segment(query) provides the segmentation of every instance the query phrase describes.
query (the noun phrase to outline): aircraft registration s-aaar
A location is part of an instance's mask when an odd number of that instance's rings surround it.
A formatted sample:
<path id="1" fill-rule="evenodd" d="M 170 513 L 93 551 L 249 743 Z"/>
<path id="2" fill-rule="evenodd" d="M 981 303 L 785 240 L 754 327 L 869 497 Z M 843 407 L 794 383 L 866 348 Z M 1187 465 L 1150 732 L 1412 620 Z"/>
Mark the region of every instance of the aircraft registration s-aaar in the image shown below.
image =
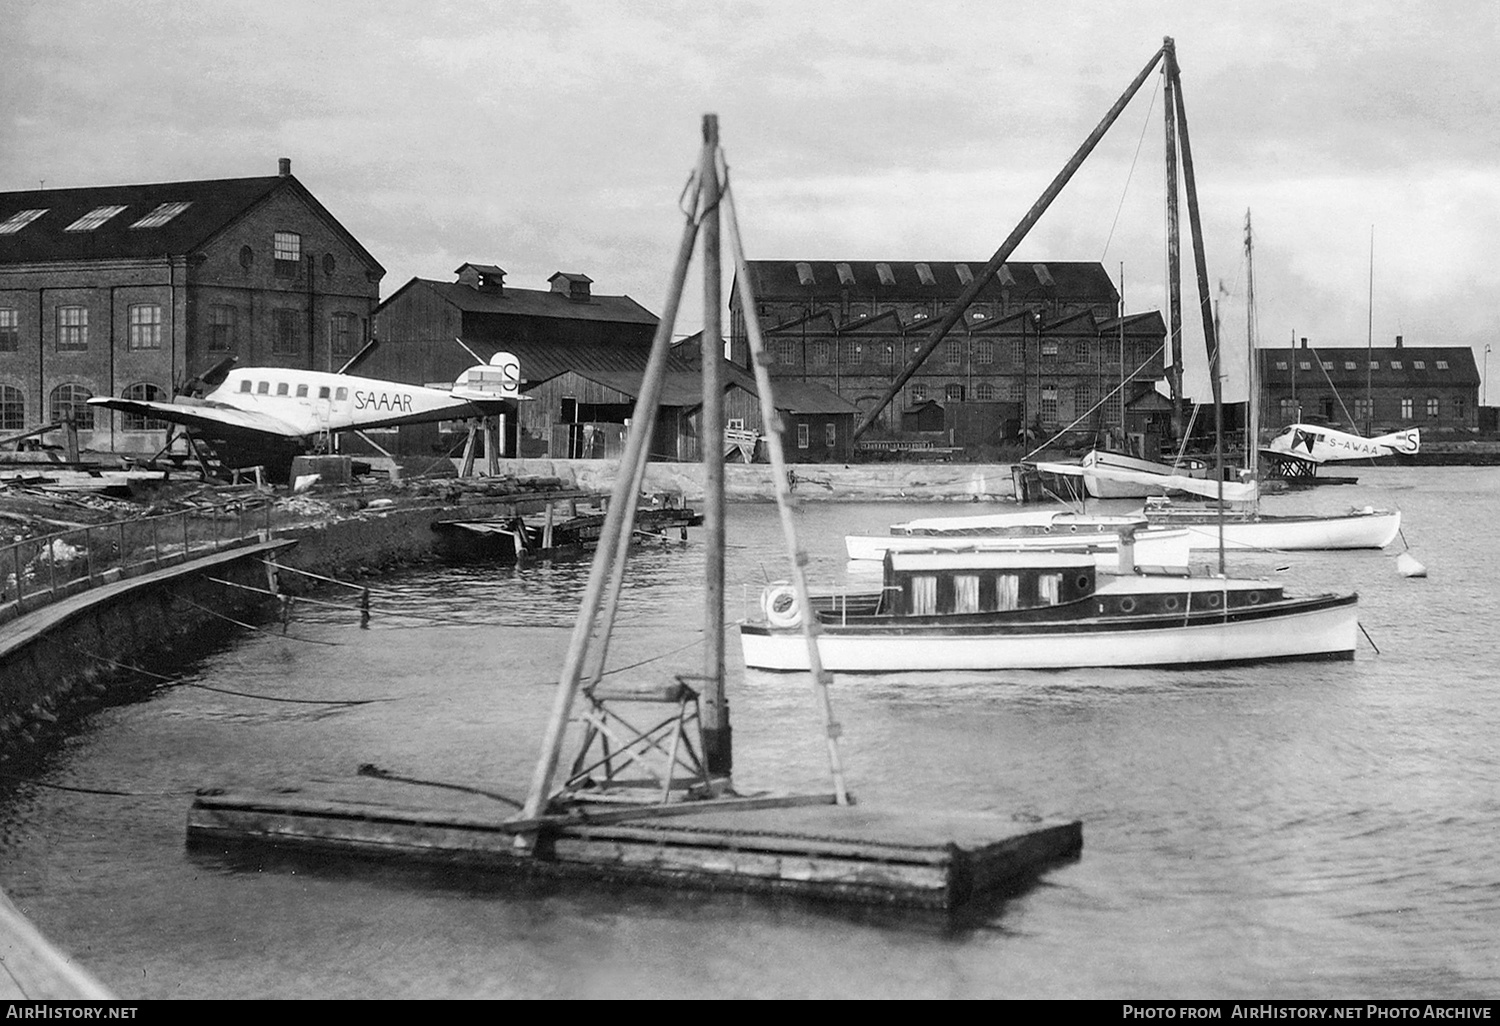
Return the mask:
<path id="1" fill-rule="evenodd" d="M 1408 455 L 1418 453 L 1420 444 L 1419 429 L 1411 429 L 1368 438 L 1320 426 L 1299 423 L 1286 427 L 1264 447 L 1265 451 L 1280 457 L 1316 463 L 1372 458 L 1400 454 Z"/>
<path id="2" fill-rule="evenodd" d="M 514 409 L 522 379 L 517 357 L 502 351 L 485 363 L 467 368 L 449 391 L 335 372 L 275 367 L 234 368 L 234 358 L 224 360 L 197 380 L 212 390 L 201 396 L 179 395 L 166 402 L 95 396 L 87 401 L 92 405 L 123 411 L 179 425 L 209 445 L 227 467 L 263 466 L 274 479 L 285 480 L 293 457 L 313 451 L 327 435 L 419 423 L 491 417 Z"/>

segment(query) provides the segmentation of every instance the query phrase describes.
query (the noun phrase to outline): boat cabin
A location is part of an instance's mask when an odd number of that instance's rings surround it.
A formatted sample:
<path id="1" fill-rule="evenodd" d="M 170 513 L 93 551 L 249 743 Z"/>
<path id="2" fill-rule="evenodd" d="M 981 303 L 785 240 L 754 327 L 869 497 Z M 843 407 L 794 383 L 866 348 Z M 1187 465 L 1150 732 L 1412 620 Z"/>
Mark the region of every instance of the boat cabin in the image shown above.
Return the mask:
<path id="1" fill-rule="evenodd" d="M 1097 569 L 1093 555 L 1053 552 L 1028 553 L 1008 551 L 910 552 L 887 551 L 884 562 L 884 587 L 878 616 L 915 616 L 999 612 L 1047 608 L 1079 602 L 1094 595 Z"/>

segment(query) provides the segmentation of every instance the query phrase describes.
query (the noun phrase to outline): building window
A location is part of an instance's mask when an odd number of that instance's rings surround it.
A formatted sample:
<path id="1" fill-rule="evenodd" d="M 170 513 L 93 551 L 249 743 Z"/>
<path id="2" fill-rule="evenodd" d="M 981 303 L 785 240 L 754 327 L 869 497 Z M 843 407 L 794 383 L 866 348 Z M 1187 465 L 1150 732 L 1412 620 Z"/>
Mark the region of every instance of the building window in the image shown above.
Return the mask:
<path id="1" fill-rule="evenodd" d="M 25 405 L 23 393 L 17 388 L 7 385 L 0 384 L 0 430 L 13 431 L 23 430 L 25 424 Z"/>
<path id="2" fill-rule="evenodd" d="M 300 269 L 301 257 L 301 234 L 290 232 L 274 232 L 274 253 L 275 273 L 279 276 L 295 276 Z"/>
<path id="3" fill-rule="evenodd" d="M 126 209 L 124 206 L 102 206 L 94 209 L 80 218 L 64 230 L 69 232 L 94 230 L 102 225 L 110 219 Z"/>
<path id="4" fill-rule="evenodd" d="M 1436 360 L 1436 368 L 1439 370 L 1448 370 L 1449 366 L 1447 360 Z"/>
<path id="5" fill-rule="evenodd" d="M 1347 371 L 1352 371 L 1356 370 L 1357 366 L 1356 362 L 1352 361 L 1344 361 L 1344 369 Z"/>
<path id="6" fill-rule="evenodd" d="M 1294 423 L 1298 417 L 1298 406 L 1295 400 L 1288 398 L 1284 398 L 1279 401 L 1280 416 L 1283 423 Z"/>
<path id="7" fill-rule="evenodd" d="M 925 401 L 927 397 L 927 387 L 925 383 L 915 383 L 910 386 L 909 393 L 911 400 L 914 404 Z"/>
<path id="8" fill-rule="evenodd" d="M 1059 350 L 1058 342 L 1051 340 L 1042 340 L 1040 348 L 1040 352 L 1043 357 L 1057 357 Z"/>
<path id="9" fill-rule="evenodd" d="M 798 274 L 799 282 L 802 286 L 810 286 L 815 284 L 814 274 L 810 264 L 805 262 L 797 262 L 796 269 Z"/>
<path id="10" fill-rule="evenodd" d="M 1428 419 L 1436 420 L 1439 416 L 1439 399 L 1436 397 L 1429 397 L 1426 401 L 1426 411 Z"/>
<path id="11" fill-rule="evenodd" d="M 782 340 L 777 342 L 777 358 L 779 363 L 790 366 L 795 364 L 795 342 L 788 340 Z"/>
<path id="12" fill-rule="evenodd" d="M 325 276 L 332 276 L 336 268 L 336 261 L 334 255 L 330 253 L 324 255 L 322 263 Z"/>
<path id="13" fill-rule="evenodd" d="M 1425 360 L 1413 360 L 1412 363 L 1413 368 L 1419 370 L 1425 370 Z"/>
<path id="14" fill-rule="evenodd" d="M 66 423 L 71 421 L 81 430 L 91 430 L 97 427 L 95 417 L 97 408 L 86 404 L 91 394 L 85 387 L 75 384 L 66 384 L 56 387 L 51 393 L 49 405 L 50 420 L 55 423 Z"/>
<path id="15" fill-rule="evenodd" d="M 1321 361 L 1321 365 L 1324 370 L 1332 370 L 1334 365 L 1332 360 L 1325 360 Z"/>
<path id="16" fill-rule="evenodd" d="M 1051 425 L 1057 423 L 1058 411 L 1058 387 L 1054 384 L 1046 384 L 1041 387 L 1040 410 L 1041 419 L 1044 425 Z"/>
<path id="17" fill-rule="evenodd" d="M 1355 398 L 1354 403 L 1354 416 L 1356 421 L 1360 423 L 1368 423 L 1372 418 L 1372 401 L 1368 398 Z"/>
<path id="18" fill-rule="evenodd" d="M 876 264 L 877 275 L 881 284 L 888 286 L 896 284 L 890 264 L 881 262 Z"/>
<path id="19" fill-rule="evenodd" d="M 272 342 L 272 353 L 279 355 L 297 355 L 301 350 L 300 327 L 302 316 L 300 311 L 282 308 L 275 311 L 275 332 Z"/>
<path id="20" fill-rule="evenodd" d="M 994 388 L 992 384 L 987 382 L 982 382 L 975 385 L 975 397 L 977 401 L 994 401 Z"/>
<path id="21" fill-rule="evenodd" d="M 239 254 L 239 261 L 244 269 L 248 269 L 253 265 L 254 259 L 254 251 L 248 244 L 241 247 Z"/>
<path id="22" fill-rule="evenodd" d="M 835 447 L 836 443 L 836 426 L 833 422 L 825 425 L 825 447 L 831 449 Z"/>
<path id="23" fill-rule="evenodd" d="M 128 348 L 133 351 L 140 350 L 156 350 L 161 348 L 162 314 L 161 306 L 154 304 L 136 304 L 129 307 L 129 325 Z"/>
<path id="24" fill-rule="evenodd" d="M 62 306 L 57 309 L 57 333 L 56 348 L 60 351 L 84 351 L 88 349 L 88 309 L 81 306 Z"/>
<path id="25" fill-rule="evenodd" d="M 1009 378 L 1008 389 L 1008 396 L 1011 401 L 1020 402 L 1024 402 L 1025 396 L 1025 384 L 1024 380 L 1018 377 Z"/>
<path id="26" fill-rule="evenodd" d="M 851 285 L 855 284 L 855 278 L 849 263 L 840 262 L 835 265 L 837 274 L 840 284 L 847 285 Z"/>
<path id="27" fill-rule="evenodd" d="M 961 384 L 951 383 L 945 386 L 945 399 L 949 401 L 962 401 L 964 388 Z"/>
<path id="28" fill-rule="evenodd" d="M 967 264 L 960 263 L 955 265 L 954 269 L 957 277 L 961 285 L 969 285 L 973 280 L 972 272 Z"/>
<path id="29" fill-rule="evenodd" d="M 1305 371 L 1309 371 L 1311 368 L 1311 363 L 1307 361 L 1299 361 L 1298 365 L 1298 369 Z"/>
<path id="30" fill-rule="evenodd" d="M 232 352 L 236 345 L 236 311 L 234 307 L 225 305 L 213 305 L 210 309 L 210 329 L 208 341 L 208 350 L 212 352 Z"/>
<path id="31" fill-rule="evenodd" d="M 160 205 L 148 214 L 130 226 L 133 229 L 140 229 L 160 227 L 164 225 L 191 206 L 189 201 L 174 201 Z"/>
<path id="32" fill-rule="evenodd" d="M 122 430 L 127 431 L 150 431 L 167 429 L 168 425 L 165 421 L 134 412 L 124 412 L 122 419 Z M 165 393 L 154 384 L 140 383 L 129 386 L 122 394 L 122 398 L 146 402 L 163 401 L 166 397 Z"/>
<path id="33" fill-rule="evenodd" d="M 917 263 L 915 266 L 915 271 L 918 277 L 920 284 L 929 286 L 935 284 L 935 278 L 928 263 Z"/>
<path id="34" fill-rule="evenodd" d="M 1284 371 L 1288 369 L 1288 363 L 1284 360 L 1279 360 L 1275 362 L 1275 369 Z"/>
<path id="35" fill-rule="evenodd" d="M 330 348 L 332 355 L 352 355 L 354 347 L 354 315 L 347 313 L 336 313 L 330 316 L 329 334 Z"/>
<path id="36" fill-rule="evenodd" d="M 830 362 L 830 346 L 828 342 L 820 341 L 814 344 L 813 355 L 813 362 L 816 367 L 827 367 Z"/>
<path id="37" fill-rule="evenodd" d="M 895 359 L 894 351 L 892 345 L 886 345 L 880 349 L 879 359 L 879 363 L 883 366 L 889 367 L 894 365 Z"/>
<path id="38" fill-rule="evenodd" d="M 1413 412 L 1414 402 L 1412 398 L 1408 397 L 1403 397 L 1400 402 L 1402 420 L 1409 420 L 1413 419 Z"/>
<path id="39" fill-rule="evenodd" d="M 1466 403 L 1464 397 L 1455 397 L 1454 402 L 1454 415 L 1456 420 L 1460 423 L 1465 423 L 1467 418 Z"/>
<path id="40" fill-rule="evenodd" d="M 1380 362 L 1377 360 L 1370 360 L 1369 363 L 1369 369 L 1373 371 L 1381 369 L 1380 366 Z"/>
<path id="41" fill-rule="evenodd" d="M 872 308 L 868 304 L 860 303 L 850 303 L 848 309 L 848 322 L 857 321 L 867 316 L 872 312 Z"/>
<path id="42" fill-rule="evenodd" d="M 16 233 L 46 212 L 47 208 L 21 210 L 0 224 L 0 235 Z"/>
<path id="43" fill-rule="evenodd" d="M 804 450 L 810 448 L 810 436 L 809 425 L 803 423 L 797 424 L 797 447 Z"/>
<path id="44" fill-rule="evenodd" d="M 19 350 L 19 315 L 17 310 L 13 308 L 0 308 L 0 352 L 13 352 Z"/>
<path id="45" fill-rule="evenodd" d="M 929 314 L 927 310 L 923 309 L 917 309 L 912 311 L 911 316 L 912 321 L 923 321 L 929 318 Z"/>
<path id="46" fill-rule="evenodd" d="M 945 354 L 945 365 L 951 368 L 958 368 L 962 366 L 962 342 L 958 340 L 950 340 L 944 344 Z"/>
<path id="47" fill-rule="evenodd" d="M 1392 360 L 1390 363 L 1390 369 L 1398 371 L 1402 370 L 1403 366 L 1402 362 L 1397 360 Z"/>
<path id="48" fill-rule="evenodd" d="M 994 363 L 994 343 L 986 338 L 975 343 L 975 362 L 980 365 L 989 365 Z"/>

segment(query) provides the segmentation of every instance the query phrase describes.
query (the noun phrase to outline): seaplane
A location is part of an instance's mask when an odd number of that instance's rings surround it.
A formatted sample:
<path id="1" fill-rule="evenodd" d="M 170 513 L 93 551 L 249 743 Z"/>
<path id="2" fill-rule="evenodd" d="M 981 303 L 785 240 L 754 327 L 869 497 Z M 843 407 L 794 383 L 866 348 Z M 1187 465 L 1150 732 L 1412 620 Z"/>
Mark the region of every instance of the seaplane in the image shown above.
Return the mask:
<path id="1" fill-rule="evenodd" d="M 1371 459 L 1394 455 L 1410 455 L 1419 452 L 1421 432 L 1415 428 L 1369 438 L 1319 425 L 1296 423 L 1286 427 L 1261 448 L 1271 476 L 1285 479 L 1292 483 L 1353 483 L 1353 478 L 1318 478 L 1315 471 L 1324 464 L 1361 459 Z"/>
<path id="2" fill-rule="evenodd" d="M 226 358 L 193 380 L 169 401 L 140 400 L 106 396 L 89 398 L 90 405 L 132 413 L 183 427 L 191 446 L 204 442 L 227 468 L 261 467 L 271 481 L 288 481 L 293 457 L 329 449 L 333 435 L 418 423 L 484 419 L 514 410 L 522 380 L 517 357 L 501 351 L 486 362 L 467 368 L 448 390 L 356 376 L 345 373 L 281 367 L 236 367 L 235 357 Z"/>

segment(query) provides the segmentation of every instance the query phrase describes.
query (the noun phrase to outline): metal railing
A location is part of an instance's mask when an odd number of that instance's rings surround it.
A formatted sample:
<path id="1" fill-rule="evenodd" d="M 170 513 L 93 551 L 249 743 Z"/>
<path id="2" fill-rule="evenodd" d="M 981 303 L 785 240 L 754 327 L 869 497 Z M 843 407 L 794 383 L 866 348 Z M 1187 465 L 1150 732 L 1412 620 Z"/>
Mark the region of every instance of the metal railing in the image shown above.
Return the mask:
<path id="1" fill-rule="evenodd" d="M 0 546 L 0 623 L 78 592 L 256 540 L 270 538 L 272 502 L 255 504 L 239 503 L 191 509 L 153 516 L 89 526 L 19 540 Z"/>

